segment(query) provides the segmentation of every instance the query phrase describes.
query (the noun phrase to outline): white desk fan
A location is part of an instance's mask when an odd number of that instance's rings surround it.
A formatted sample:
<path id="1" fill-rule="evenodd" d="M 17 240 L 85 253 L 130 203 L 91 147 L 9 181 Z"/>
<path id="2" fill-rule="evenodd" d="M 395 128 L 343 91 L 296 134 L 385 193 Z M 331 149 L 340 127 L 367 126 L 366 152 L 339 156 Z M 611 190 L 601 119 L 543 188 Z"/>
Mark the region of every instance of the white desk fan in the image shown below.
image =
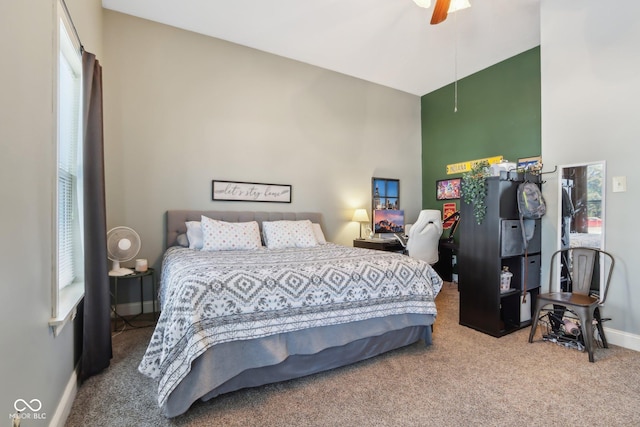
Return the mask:
<path id="1" fill-rule="evenodd" d="M 132 228 L 121 226 L 117 226 L 108 231 L 107 236 L 107 247 L 108 257 L 113 263 L 112 268 L 109 272 L 109 276 L 122 276 L 134 273 L 131 269 L 120 267 L 120 262 L 125 262 L 131 260 L 136 257 L 141 247 L 141 240 L 138 234 Z"/>

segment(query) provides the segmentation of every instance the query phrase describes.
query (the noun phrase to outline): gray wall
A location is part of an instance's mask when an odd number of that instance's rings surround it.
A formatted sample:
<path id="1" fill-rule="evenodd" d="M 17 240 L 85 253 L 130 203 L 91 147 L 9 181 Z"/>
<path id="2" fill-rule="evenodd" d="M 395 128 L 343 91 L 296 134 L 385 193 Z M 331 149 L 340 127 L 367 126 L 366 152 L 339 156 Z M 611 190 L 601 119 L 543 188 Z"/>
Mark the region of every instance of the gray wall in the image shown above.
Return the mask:
<path id="1" fill-rule="evenodd" d="M 53 231 L 56 152 L 53 111 L 54 98 L 53 73 L 56 58 L 52 50 L 52 34 L 58 29 L 54 17 L 56 0 L 0 1 L 0 55 L 3 59 L 0 75 L 3 87 L 0 105 L 0 142 L 2 149 L 0 160 L 0 198 L 3 208 L 0 212 L 0 234 L 3 244 L 0 250 L 0 270 L 2 274 L 0 292 L 3 308 L 0 312 L 0 340 L 3 344 L 0 368 L 0 409 L 2 425 L 10 425 L 8 415 L 14 412 L 14 402 L 18 399 L 39 399 L 43 406 L 39 414 L 46 414 L 47 421 L 24 420 L 22 425 L 46 425 L 53 419 L 56 408 L 74 369 L 74 325 L 67 325 L 56 338 L 47 325 L 51 314 L 51 296 L 54 235 Z M 100 55 L 102 32 L 101 1 L 68 0 L 69 8 L 75 11 L 74 19 L 86 48 Z"/>
<path id="2" fill-rule="evenodd" d="M 173 28 L 103 11 L 99 0 L 67 0 L 68 5 L 84 46 L 98 57 L 104 67 L 108 221 L 110 226 L 124 224 L 138 229 L 144 241 L 141 255 L 156 263 L 162 251 L 164 210 L 175 208 L 215 209 L 316 210 L 324 212 L 328 238 L 348 244 L 358 233 L 357 224 L 349 223 L 353 208 L 368 206 L 371 176 L 400 178 L 402 205 L 414 220 L 420 207 L 420 151 L 419 98 L 331 72 Z M 1 369 L 0 407 L 5 415 L 12 412 L 15 399 L 40 399 L 50 422 L 74 370 L 74 326 L 68 324 L 57 338 L 49 329 L 54 238 L 55 140 L 53 106 L 55 56 L 52 49 L 55 1 L 0 2 L 0 54 L 14 65 L 0 68 L 0 78 L 5 82 L 0 110 L 1 173 L 4 184 L 0 190 L 4 208 L 0 213 L 2 279 L 0 298 L 5 301 L 0 328 L 0 338 L 4 342 Z M 211 202 L 210 182 L 212 178 L 292 184 L 294 201 L 291 205 Z"/>
<path id="3" fill-rule="evenodd" d="M 178 208 L 319 211 L 323 212 L 327 237 L 333 241 L 349 245 L 358 234 L 358 224 L 350 222 L 354 208 L 370 206 L 371 176 L 400 178 L 401 202 L 409 221 L 416 220 L 421 204 L 420 98 L 415 96 L 305 64 L 208 37 L 111 11 L 105 11 L 105 47 L 108 66 L 104 74 L 107 153 L 107 201 L 109 226 L 126 225 L 137 230 L 144 242 L 140 255 L 157 266 L 163 249 L 163 215 L 166 210 Z M 287 204 L 211 201 L 211 179 L 293 185 L 293 203 Z"/>
<path id="4" fill-rule="evenodd" d="M 639 186 L 640 182 L 640 170 L 637 165 L 640 124 L 638 117 L 638 101 L 640 97 L 640 56 L 637 51 L 640 41 L 640 28 L 637 24 L 637 18 L 640 13 L 640 3 L 632 0 L 619 0 L 606 7 L 598 0 L 574 0 L 561 2 L 542 0 L 541 19 L 542 152 L 545 169 L 553 169 L 554 165 L 571 164 L 606 160 L 606 213 L 605 248 L 615 256 L 617 263 L 609 296 L 603 314 L 614 319 L 605 325 L 614 330 L 608 336 L 616 343 L 640 350 L 640 312 L 637 308 L 640 295 L 637 279 L 640 275 L 640 264 L 636 260 L 638 241 L 637 213 L 640 208 Z M 549 254 L 557 248 L 557 229 L 558 183 L 556 173 L 545 176 L 544 192 L 551 212 L 544 220 L 543 253 Z M 611 180 L 613 176 L 627 176 L 628 191 L 620 194 L 611 192 Z"/>

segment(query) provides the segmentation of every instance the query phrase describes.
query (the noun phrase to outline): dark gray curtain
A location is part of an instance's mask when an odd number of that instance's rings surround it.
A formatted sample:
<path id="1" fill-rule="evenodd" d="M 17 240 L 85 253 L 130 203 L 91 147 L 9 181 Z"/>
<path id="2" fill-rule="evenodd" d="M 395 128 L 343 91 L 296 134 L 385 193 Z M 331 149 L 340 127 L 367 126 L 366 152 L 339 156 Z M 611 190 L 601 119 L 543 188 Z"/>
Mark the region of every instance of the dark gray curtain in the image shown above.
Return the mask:
<path id="1" fill-rule="evenodd" d="M 112 353 L 110 314 L 110 299 L 106 242 L 106 222 L 103 135 L 102 80 L 102 69 L 94 54 L 84 51 L 82 56 L 83 64 L 83 110 L 84 130 L 83 151 L 84 217 L 85 291 L 82 327 L 82 352 L 80 364 L 80 379 L 84 380 L 91 376 L 100 372 L 109 366 Z"/>

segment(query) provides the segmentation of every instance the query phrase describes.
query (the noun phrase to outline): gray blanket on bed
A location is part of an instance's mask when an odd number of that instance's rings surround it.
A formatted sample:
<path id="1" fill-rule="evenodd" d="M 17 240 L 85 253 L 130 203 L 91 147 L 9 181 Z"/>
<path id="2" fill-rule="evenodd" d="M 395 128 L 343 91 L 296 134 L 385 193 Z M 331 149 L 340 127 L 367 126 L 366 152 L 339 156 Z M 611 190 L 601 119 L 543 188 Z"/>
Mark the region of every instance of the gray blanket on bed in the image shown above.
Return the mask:
<path id="1" fill-rule="evenodd" d="M 247 340 L 320 326 L 334 325 L 398 314 L 436 314 L 435 299 L 443 281 L 427 263 L 399 254 L 327 244 L 308 248 L 270 250 L 205 252 L 176 247 L 168 248 L 163 260 L 160 295 L 162 312 L 148 348 L 139 367 L 140 372 L 158 380 L 158 402 L 162 407 L 171 392 L 188 373 L 194 360 L 215 344 L 238 340 Z"/>

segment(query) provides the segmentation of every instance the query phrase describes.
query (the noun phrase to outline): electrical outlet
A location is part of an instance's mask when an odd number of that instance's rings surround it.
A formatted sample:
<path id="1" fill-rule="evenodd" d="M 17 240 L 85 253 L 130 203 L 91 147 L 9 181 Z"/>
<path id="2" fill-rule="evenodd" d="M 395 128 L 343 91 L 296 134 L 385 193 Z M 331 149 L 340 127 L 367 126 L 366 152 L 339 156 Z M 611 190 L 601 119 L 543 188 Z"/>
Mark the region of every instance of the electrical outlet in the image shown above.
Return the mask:
<path id="1" fill-rule="evenodd" d="M 612 192 L 625 192 L 627 191 L 627 187 L 626 176 L 615 176 L 613 177 L 612 178 Z"/>

